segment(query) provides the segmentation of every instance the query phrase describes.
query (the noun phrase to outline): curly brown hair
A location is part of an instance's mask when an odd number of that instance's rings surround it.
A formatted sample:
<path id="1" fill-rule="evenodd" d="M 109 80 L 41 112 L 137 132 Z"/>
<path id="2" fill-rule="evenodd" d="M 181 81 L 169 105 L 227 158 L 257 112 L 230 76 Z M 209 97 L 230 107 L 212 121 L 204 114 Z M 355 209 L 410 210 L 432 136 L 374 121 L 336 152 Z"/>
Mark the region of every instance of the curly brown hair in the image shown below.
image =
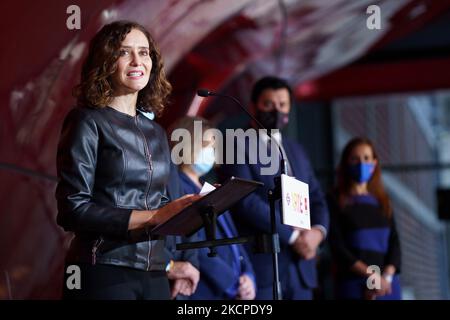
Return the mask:
<path id="1" fill-rule="evenodd" d="M 137 23 L 129 21 L 117 21 L 106 25 L 94 36 L 90 43 L 88 54 L 82 68 L 80 83 L 74 89 L 74 94 L 77 99 L 77 105 L 82 106 L 105 107 L 110 103 L 114 95 L 114 90 L 112 84 L 112 76 L 116 70 L 121 44 L 129 32 L 134 29 L 141 31 L 147 38 L 149 43 L 150 55 L 152 62 L 152 68 L 148 84 L 138 92 L 137 107 L 145 110 L 154 112 L 156 116 L 160 116 L 167 102 L 172 88 L 170 84 L 167 80 L 164 72 L 163 63 L 159 50 L 149 32 L 141 25 Z"/>
<path id="2" fill-rule="evenodd" d="M 348 142 L 343 151 L 337 171 L 337 190 L 339 197 L 338 201 L 341 208 L 345 207 L 347 201 L 350 196 L 350 189 L 353 182 L 348 173 L 348 162 L 352 151 L 359 145 L 366 145 L 370 147 L 372 151 L 374 159 L 378 160 L 373 174 L 371 178 L 368 182 L 368 189 L 369 193 L 375 196 L 378 200 L 380 202 L 383 213 L 386 217 L 391 218 L 392 214 L 392 209 L 389 197 L 385 191 L 382 181 L 381 174 L 381 169 L 377 153 L 373 144 L 368 138 L 360 137 L 356 137 Z"/>

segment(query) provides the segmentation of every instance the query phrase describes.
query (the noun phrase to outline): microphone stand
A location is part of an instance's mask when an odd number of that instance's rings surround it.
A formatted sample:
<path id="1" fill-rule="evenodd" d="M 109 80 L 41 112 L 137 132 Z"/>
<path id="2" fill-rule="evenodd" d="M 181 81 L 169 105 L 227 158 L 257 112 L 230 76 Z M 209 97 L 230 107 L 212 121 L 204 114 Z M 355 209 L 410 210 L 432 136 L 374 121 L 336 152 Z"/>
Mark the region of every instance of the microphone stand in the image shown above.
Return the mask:
<path id="1" fill-rule="evenodd" d="M 280 247 L 279 236 L 276 227 L 276 217 L 275 202 L 281 199 L 281 176 L 276 176 L 274 179 L 274 188 L 268 191 L 268 198 L 270 209 L 270 249 L 267 250 L 264 239 L 263 242 L 264 252 L 269 251 L 272 255 L 273 273 L 273 296 L 274 300 L 282 300 L 281 284 L 279 276 L 279 269 L 278 254 L 280 251 Z M 287 174 L 286 163 L 281 147 L 273 137 L 272 132 L 268 130 L 249 112 L 242 105 L 235 97 L 229 95 L 212 92 L 206 89 L 198 89 L 197 94 L 202 97 L 216 96 L 230 99 L 238 105 L 257 125 L 260 129 L 264 129 L 268 134 L 270 141 L 275 143 L 278 147 L 280 156 L 281 174 Z M 282 207 L 282 201 L 279 206 Z"/>

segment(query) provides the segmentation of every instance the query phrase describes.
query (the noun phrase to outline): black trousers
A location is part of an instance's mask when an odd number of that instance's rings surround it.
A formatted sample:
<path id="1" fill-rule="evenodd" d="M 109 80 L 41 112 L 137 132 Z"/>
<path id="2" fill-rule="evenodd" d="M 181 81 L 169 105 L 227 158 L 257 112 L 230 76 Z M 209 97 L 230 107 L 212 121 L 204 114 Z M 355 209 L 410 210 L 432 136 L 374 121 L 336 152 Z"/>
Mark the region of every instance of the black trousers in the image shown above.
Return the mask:
<path id="1" fill-rule="evenodd" d="M 94 265 L 86 264 L 80 264 L 74 265 L 79 267 L 81 289 L 76 287 L 76 272 L 74 267 L 68 269 L 68 263 L 65 267 L 65 272 L 63 288 L 63 299 L 79 300 L 170 300 L 170 293 L 169 282 L 165 271 L 146 271 L 119 266 L 98 264 Z"/>

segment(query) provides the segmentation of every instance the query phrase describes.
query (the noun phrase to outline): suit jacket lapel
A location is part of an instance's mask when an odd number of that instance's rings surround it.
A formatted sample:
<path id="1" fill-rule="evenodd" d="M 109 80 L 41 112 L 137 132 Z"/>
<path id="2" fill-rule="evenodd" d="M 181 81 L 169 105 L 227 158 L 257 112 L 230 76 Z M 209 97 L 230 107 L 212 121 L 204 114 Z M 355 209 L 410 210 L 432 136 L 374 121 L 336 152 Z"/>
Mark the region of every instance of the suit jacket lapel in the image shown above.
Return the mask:
<path id="1" fill-rule="evenodd" d="M 297 171 L 298 167 L 296 166 L 300 165 L 297 160 L 294 153 L 291 148 L 291 145 L 287 139 L 283 137 L 282 142 L 283 147 L 287 158 L 288 158 L 289 163 L 292 173 L 293 176 L 297 177 L 298 169 Z"/>

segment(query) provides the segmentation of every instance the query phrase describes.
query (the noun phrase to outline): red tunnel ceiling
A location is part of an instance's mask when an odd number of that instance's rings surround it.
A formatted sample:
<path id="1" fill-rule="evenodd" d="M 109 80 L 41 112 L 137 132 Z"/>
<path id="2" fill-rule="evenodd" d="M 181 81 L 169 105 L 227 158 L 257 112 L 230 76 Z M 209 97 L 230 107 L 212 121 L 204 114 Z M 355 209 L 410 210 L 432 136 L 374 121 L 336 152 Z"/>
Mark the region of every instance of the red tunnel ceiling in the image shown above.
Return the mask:
<path id="1" fill-rule="evenodd" d="M 8 44 L 2 51 L 1 65 L 7 76 L 1 78 L 1 117 L 2 121 L 0 162 L 8 163 L 54 176 L 54 152 L 62 118 L 73 103 L 70 90 L 77 83 L 80 65 L 86 51 L 87 42 L 103 23 L 118 19 L 134 19 L 150 28 L 160 46 L 166 63 L 166 68 L 174 87 L 171 106 L 161 123 L 166 124 L 187 110 L 191 104 L 197 87 L 206 86 L 215 90 L 232 89 L 245 102 L 251 82 L 260 75 L 274 73 L 287 78 L 295 85 L 318 78 L 353 62 L 393 32 L 409 32 L 449 7 L 450 1 L 379 0 L 383 22 L 381 30 L 374 31 L 366 28 L 366 1 L 331 0 L 327 1 L 287 0 L 280 2 L 272 0 L 161 1 L 151 0 L 103 1 L 78 1 L 82 16 L 81 30 L 74 31 L 66 29 L 66 8 L 73 2 L 67 1 L 28 2 L 20 1 L 1 4 L 8 7 L 1 12 L 18 14 L 3 14 L 2 39 Z M 412 20 L 407 19 L 409 11 L 426 2 L 426 11 Z M 203 104 L 198 112 L 202 114 L 207 104 Z M 278 3 L 285 3 L 284 9 Z"/>
<path id="2" fill-rule="evenodd" d="M 418 52 L 404 50 L 400 54 L 394 52 L 389 60 L 385 58 L 380 61 L 370 61 L 370 58 L 364 57 L 355 62 L 331 72 L 321 77 L 300 83 L 296 86 L 296 96 L 301 100 L 326 100 L 343 96 L 352 96 L 399 92 L 423 91 L 450 88 L 450 64 L 449 43 L 447 42 L 444 47 L 427 49 L 427 52 Z M 380 49 L 404 37 L 415 33 L 439 19 L 443 20 L 449 18 L 449 3 L 445 1 L 439 2 L 432 2 L 412 1 L 401 9 L 391 20 L 393 27 L 382 39 L 374 44 L 366 56 L 370 57 L 372 52 L 376 53 Z M 443 27 L 435 28 L 435 32 L 448 32 Z"/>
<path id="3" fill-rule="evenodd" d="M 0 200 L 2 204 L 0 231 L 0 243 L 9 245 L 0 245 L 0 268 L 13 285 L 15 298 L 53 298 L 58 296 L 62 262 L 67 238 L 55 223 L 56 207 L 53 194 L 55 186 L 55 153 L 62 119 L 74 102 L 70 91 L 77 82 L 81 63 L 86 51 L 87 42 L 104 23 L 119 19 L 130 19 L 141 23 L 149 29 L 159 43 L 174 90 L 171 105 L 161 121 L 165 125 L 197 105 L 192 103 L 197 87 L 204 86 L 214 90 L 231 92 L 245 102 L 252 82 L 261 75 L 271 73 L 287 78 L 295 86 L 300 97 L 321 99 L 346 94 L 377 92 L 391 88 L 399 90 L 448 87 L 448 60 L 413 63 L 425 75 L 428 69 L 446 71 L 436 79 L 432 78 L 430 71 L 423 82 L 412 81 L 411 66 L 400 64 L 387 68 L 372 70 L 366 65 L 347 66 L 368 52 L 419 28 L 450 8 L 450 0 L 379 0 L 375 1 L 349 0 L 314 1 L 310 0 L 177 0 L 75 1 L 81 10 L 81 30 L 66 29 L 67 9 L 74 1 L 29 1 L 19 0 L 1 2 L 1 28 L 2 50 L 0 64 L 3 75 L 0 79 Z M 383 29 L 375 31 L 366 29 L 366 7 L 374 2 L 381 7 Z M 196 112 L 218 119 L 232 112 L 214 103 L 208 105 L 203 101 Z M 5 277 L 0 276 L 0 298 L 9 297 L 5 287 Z M 389 86 L 381 80 L 391 76 L 397 86 Z M 368 70 L 373 78 L 365 78 Z"/>

